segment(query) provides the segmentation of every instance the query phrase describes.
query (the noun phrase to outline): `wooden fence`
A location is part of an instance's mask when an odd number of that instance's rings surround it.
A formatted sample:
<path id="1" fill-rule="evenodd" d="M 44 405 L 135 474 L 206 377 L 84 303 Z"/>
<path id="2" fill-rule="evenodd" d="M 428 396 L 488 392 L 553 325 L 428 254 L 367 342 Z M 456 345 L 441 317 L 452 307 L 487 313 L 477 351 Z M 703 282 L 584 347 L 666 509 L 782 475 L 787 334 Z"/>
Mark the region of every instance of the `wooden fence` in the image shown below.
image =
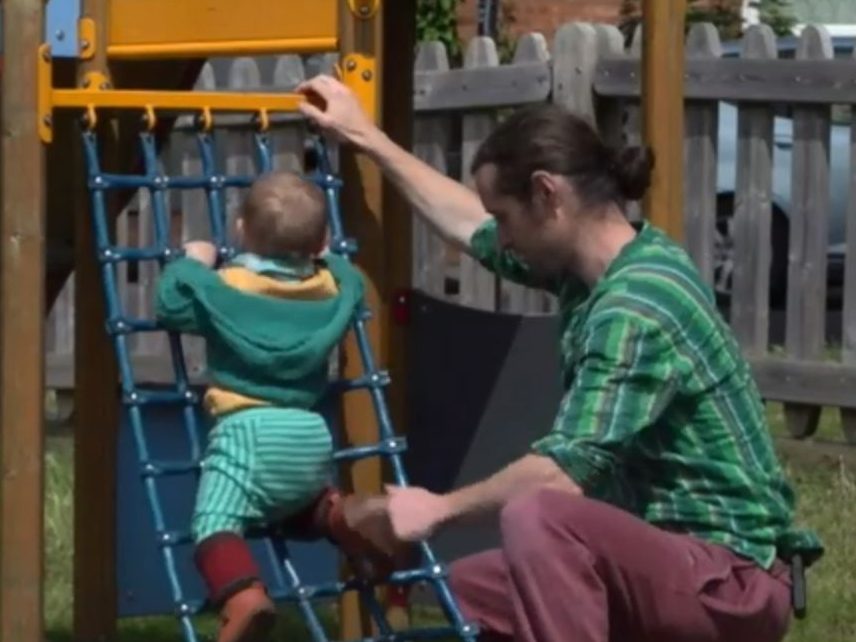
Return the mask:
<path id="1" fill-rule="evenodd" d="M 856 103 L 856 61 L 849 52 L 836 58 L 828 34 L 821 28 L 807 27 L 793 56 L 780 56 L 769 27 L 752 28 L 732 55 L 725 55 L 713 25 L 696 25 L 689 33 L 686 46 L 686 245 L 709 284 L 722 274 L 722 262 L 717 263 L 717 215 L 733 211 L 732 297 L 726 312 L 767 398 L 787 402 L 788 425 L 795 437 L 813 434 L 821 406 L 841 408 L 845 437 L 856 444 L 856 178 L 831 187 L 831 107 Z M 581 23 L 564 24 L 550 44 L 538 33 L 519 38 L 512 61 L 501 65 L 494 41 L 479 36 L 468 43 L 461 68 L 450 68 L 445 48 L 439 43 L 421 43 L 414 68 L 414 153 L 443 172 L 470 185 L 469 163 L 479 144 L 510 108 L 553 100 L 589 117 L 611 144 L 640 142 L 639 96 L 641 67 L 638 32 L 628 46 L 616 27 Z M 413 286 L 441 298 L 481 309 L 528 314 L 553 314 L 556 303 L 550 296 L 498 280 L 467 257 L 454 252 L 417 219 L 413 239 Z M 301 79 L 332 67 L 333 59 L 284 56 L 213 61 L 205 66 L 197 87 L 292 89 Z M 57 388 L 72 386 L 73 279 L 53 306 L 48 325 L 48 385 Z M 827 290 L 827 233 L 832 215 L 846 220 L 846 258 L 842 311 L 831 334 L 841 339 L 828 345 Z M 232 118 L 218 123 L 219 160 L 228 172 L 246 171 L 253 158 L 245 120 Z M 176 241 L 205 234 L 204 194 L 190 192 L 170 195 Z M 163 380 L 170 369 L 166 347 L 161 337 L 133 336 L 132 349 L 139 376 L 154 381 Z M 167 173 L 194 174 L 201 170 L 192 133 L 184 122 L 174 132 L 161 157 Z M 124 300 L 132 313 L 149 314 L 156 267 L 142 264 L 136 271 L 124 266 L 120 275 Z M 276 165 L 295 169 L 301 166 L 304 131 L 300 120 L 285 118 L 275 123 Z M 133 245 L 150 239 L 151 213 L 146 193 L 141 193 L 119 218 L 119 241 Z M 788 284 L 781 310 L 772 309 L 769 301 L 771 240 L 778 237 L 781 220 L 786 220 L 785 262 Z M 790 127 L 790 164 L 783 169 L 791 191 L 787 204 L 775 202 L 781 124 Z M 203 367 L 202 345 L 196 340 L 187 340 L 191 372 L 200 373 Z M 844 159 L 849 165 L 856 150 L 856 131 L 847 120 Z M 771 348 L 770 327 L 778 319 L 784 327 L 784 345 Z M 736 114 L 734 131 L 721 128 L 722 105 L 729 106 Z M 833 190 L 846 193 L 844 212 L 832 208 Z M 230 216 L 234 214 L 242 195 L 237 189 L 227 198 Z M 722 192 L 723 166 L 729 169 L 733 190 Z M 723 141 L 733 148 L 734 159 L 725 159 Z M 787 121 L 773 118 L 787 110 Z M 629 216 L 640 216 L 635 205 Z"/>

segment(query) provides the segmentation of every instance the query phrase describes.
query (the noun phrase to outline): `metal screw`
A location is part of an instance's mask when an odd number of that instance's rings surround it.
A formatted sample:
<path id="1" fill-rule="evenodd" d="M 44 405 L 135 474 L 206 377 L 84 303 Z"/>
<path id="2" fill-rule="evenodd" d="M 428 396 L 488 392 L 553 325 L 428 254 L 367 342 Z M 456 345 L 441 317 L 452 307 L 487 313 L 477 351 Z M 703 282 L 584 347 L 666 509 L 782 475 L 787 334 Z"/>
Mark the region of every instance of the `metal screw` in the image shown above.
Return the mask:
<path id="1" fill-rule="evenodd" d="M 396 440 L 389 440 L 387 443 L 387 447 L 390 449 L 395 449 L 397 445 L 397 444 Z"/>
<path id="2" fill-rule="evenodd" d="M 367 81 L 371 80 L 373 76 L 371 71 L 369 70 L 365 70 L 362 74 L 362 78 L 366 81 Z"/>
<path id="3" fill-rule="evenodd" d="M 347 71 L 352 71 L 356 69 L 357 65 L 356 61 L 352 59 L 349 59 L 346 64 L 346 67 Z"/>
<path id="4" fill-rule="evenodd" d="M 55 33 L 55 38 L 59 41 L 63 41 L 65 38 L 65 32 L 61 29 Z"/>
<path id="5" fill-rule="evenodd" d="M 80 44 L 81 50 L 81 51 L 85 51 L 89 49 L 90 45 L 89 41 L 87 39 L 83 39 Z"/>
<path id="6" fill-rule="evenodd" d="M 45 115 L 42 120 L 44 125 L 48 127 L 52 127 L 52 117 L 49 115 Z"/>
<path id="7" fill-rule="evenodd" d="M 367 16 L 369 13 L 369 6 L 366 4 L 362 4 L 359 8 L 359 12 L 361 16 Z"/>

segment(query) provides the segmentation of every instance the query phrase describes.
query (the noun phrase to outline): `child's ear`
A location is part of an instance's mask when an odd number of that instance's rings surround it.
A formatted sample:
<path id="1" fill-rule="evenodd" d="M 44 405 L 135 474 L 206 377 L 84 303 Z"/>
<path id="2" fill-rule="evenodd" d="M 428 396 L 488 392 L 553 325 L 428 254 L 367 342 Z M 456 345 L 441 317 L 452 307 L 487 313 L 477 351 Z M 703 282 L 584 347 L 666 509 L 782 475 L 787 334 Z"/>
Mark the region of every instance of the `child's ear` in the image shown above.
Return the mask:
<path id="1" fill-rule="evenodd" d="M 328 251 L 331 237 L 329 227 L 326 228 L 320 244 L 315 253 L 318 257 L 324 254 Z"/>

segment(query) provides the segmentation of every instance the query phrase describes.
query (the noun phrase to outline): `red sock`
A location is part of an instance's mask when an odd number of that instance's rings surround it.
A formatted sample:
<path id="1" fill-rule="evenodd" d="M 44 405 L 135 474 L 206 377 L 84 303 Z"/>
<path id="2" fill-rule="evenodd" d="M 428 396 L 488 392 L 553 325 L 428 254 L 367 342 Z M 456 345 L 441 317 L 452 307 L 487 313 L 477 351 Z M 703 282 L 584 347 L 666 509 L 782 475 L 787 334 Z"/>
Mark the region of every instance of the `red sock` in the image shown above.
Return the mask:
<path id="1" fill-rule="evenodd" d="M 222 532 L 209 536 L 197 545 L 194 557 L 196 565 L 204 579 L 208 589 L 209 599 L 214 605 L 219 606 L 233 594 L 255 582 L 261 582 L 260 571 L 245 540 L 241 536 L 231 532 Z"/>
<path id="2" fill-rule="evenodd" d="M 387 591 L 386 598 L 389 606 L 394 606 L 406 609 L 408 605 L 409 592 L 409 586 L 395 585 L 389 585 Z"/>

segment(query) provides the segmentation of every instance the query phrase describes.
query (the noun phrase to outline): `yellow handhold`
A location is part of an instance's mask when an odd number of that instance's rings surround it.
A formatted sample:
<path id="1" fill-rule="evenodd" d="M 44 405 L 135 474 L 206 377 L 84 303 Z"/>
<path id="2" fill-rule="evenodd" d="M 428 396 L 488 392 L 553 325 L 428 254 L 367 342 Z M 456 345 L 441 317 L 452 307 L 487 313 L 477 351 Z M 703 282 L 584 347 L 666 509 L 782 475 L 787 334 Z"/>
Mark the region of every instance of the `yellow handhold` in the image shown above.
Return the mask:
<path id="1" fill-rule="evenodd" d="M 144 122 L 147 130 L 152 132 L 155 128 L 157 123 L 157 119 L 152 105 L 146 105 L 145 107 Z"/>

